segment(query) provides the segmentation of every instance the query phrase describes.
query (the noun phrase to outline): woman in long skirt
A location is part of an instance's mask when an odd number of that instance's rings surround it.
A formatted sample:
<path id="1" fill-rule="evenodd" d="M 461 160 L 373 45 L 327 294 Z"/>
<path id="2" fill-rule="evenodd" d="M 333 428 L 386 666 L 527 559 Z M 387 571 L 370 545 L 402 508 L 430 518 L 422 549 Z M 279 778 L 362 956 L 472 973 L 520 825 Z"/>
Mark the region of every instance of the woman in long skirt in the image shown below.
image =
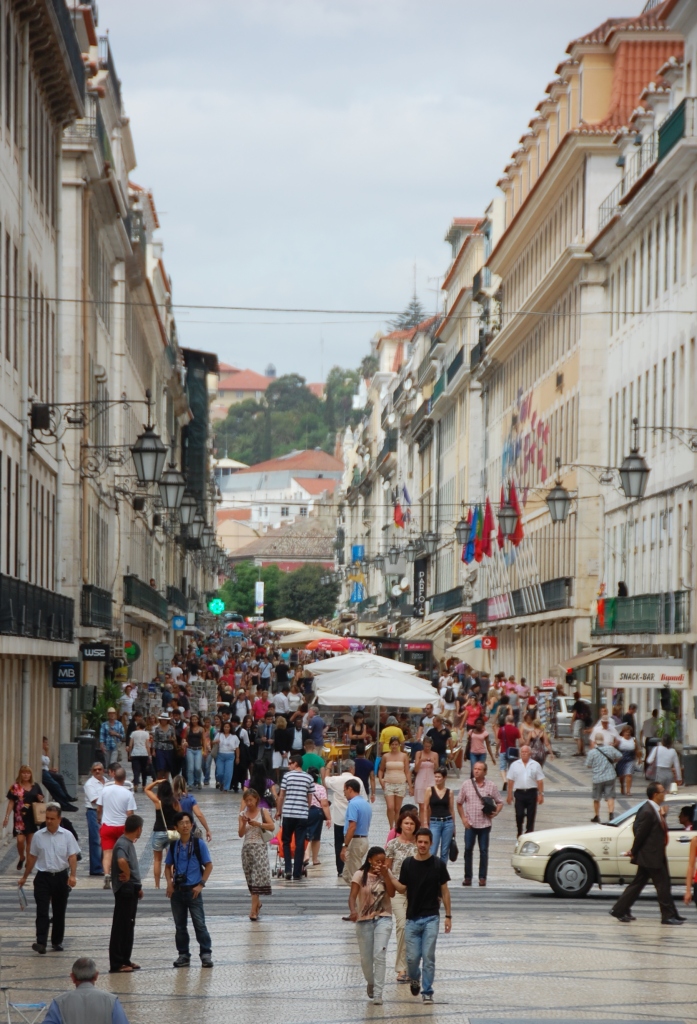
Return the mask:
<path id="1" fill-rule="evenodd" d="M 264 895 L 271 895 L 271 877 L 265 832 L 273 833 L 274 825 L 268 810 L 260 806 L 260 794 L 252 788 L 245 790 L 243 797 L 243 808 L 239 815 L 239 836 L 244 838 L 241 856 L 243 870 L 252 898 L 250 920 L 257 921 L 262 904 L 260 898 Z"/>

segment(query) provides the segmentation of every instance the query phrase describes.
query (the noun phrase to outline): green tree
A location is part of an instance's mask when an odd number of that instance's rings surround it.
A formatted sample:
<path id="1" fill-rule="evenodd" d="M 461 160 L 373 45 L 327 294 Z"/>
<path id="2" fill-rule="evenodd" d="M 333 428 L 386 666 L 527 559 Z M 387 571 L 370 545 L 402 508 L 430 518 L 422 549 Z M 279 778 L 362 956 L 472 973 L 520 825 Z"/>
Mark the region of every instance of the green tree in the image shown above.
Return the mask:
<path id="1" fill-rule="evenodd" d="M 426 319 L 426 313 L 415 292 L 405 310 L 399 316 L 388 322 L 390 327 L 394 330 L 403 330 L 415 327 L 424 320 Z"/>
<path id="2" fill-rule="evenodd" d="M 332 434 L 338 429 L 344 429 L 350 422 L 353 426 L 359 417 L 359 410 L 353 410 L 353 398 L 357 391 L 360 381 L 360 370 L 347 370 L 335 365 L 329 372 L 325 386 L 325 419 L 328 429 Z"/>
<path id="3" fill-rule="evenodd" d="M 255 604 L 255 584 L 260 577 L 265 585 L 265 619 L 279 618 L 279 597 L 285 574 L 275 563 L 259 568 L 251 560 L 237 564 L 234 579 L 228 579 L 219 590 L 219 596 L 225 603 L 227 611 L 234 611 L 246 616 L 254 614 Z"/>
<path id="4" fill-rule="evenodd" d="M 331 617 L 336 609 L 339 591 L 338 585 L 333 582 L 325 587 L 320 584 L 320 578 L 328 573 L 326 568 L 316 563 L 307 563 L 300 568 L 283 576 L 279 596 L 279 604 L 282 615 L 308 623 L 319 618 Z"/>
<path id="5" fill-rule="evenodd" d="M 372 353 L 371 354 L 364 356 L 360 364 L 359 371 L 361 378 L 369 380 L 375 375 L 379 368 L 379 361 L 377 356 Z"/>

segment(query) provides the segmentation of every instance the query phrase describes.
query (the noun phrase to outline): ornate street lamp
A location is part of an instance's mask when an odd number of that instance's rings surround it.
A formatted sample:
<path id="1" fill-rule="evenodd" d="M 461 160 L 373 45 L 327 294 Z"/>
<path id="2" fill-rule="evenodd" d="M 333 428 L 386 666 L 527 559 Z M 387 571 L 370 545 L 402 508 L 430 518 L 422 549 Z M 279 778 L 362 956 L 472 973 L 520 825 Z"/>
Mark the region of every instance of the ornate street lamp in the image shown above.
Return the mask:
<path id="1" fill-rule="evenodd" d="M 391 565 L 396 565 L 398 561 L 400 552 L 398 548 L 393 544 L 388 551 L 388 558 Z"/>
<path id="2" fill-rule="evenodd" d="M 404 552 L 406 559 L 409 563 L 413 563 L 415 560 L 417 548 L 415 543 L 414 543 L 413 539 L 410 539 L 405 547 Z"/>
<path id="3" fill-rule="evenodd" d="M 203 516 L 200 512 L 196 512 L 188 529 L 188 533 L 191 538 L 195 540 L 200 540 L 205 526 L 205 520 Z"/>
<path id="4" fill-rule="evenodd" d="M 643 456 L 639 455 L 638 430 L 638 419 L 633 417 L 634 442 L 629 455 L 625 457 L 619 469 L 622 490 L 628 499 L 640 499 L 644 497 L 648 481 L 650 470 Z"/>
<path id="5" fill-rule="evenodd" d="M 560 474 L 561 460 L 558 456 L 556 460 L 557 474 L 555 485 L 546 496 L 546 501 L 550 515 L 553 524 L 560 523 L 565 523 L 568 517 L 571 503 L 571 497 L 568 491 L 563 487 Z"/>
<path id="6" fill-rule="evenodd" d="M 206 525 L 201 534 L 201 541 L 203 548 L 206 553 L 209 553 L 215 541 L 215 533 L 210 525 Z"/>
<path id="7" fill-rule="evenodd" d="M 181 506 L 186 488 L 186 482 L 184 476 L 176 467 L 173 462 L 168 467 L 159 479 L 158 485 L 162 502 L 164 508 L 170 510 L 177 510 Z"/>
<path id="8" fill-rule="evenodd" d="M 373 563 L 377 571 L 384 572 L 385 566 L 385 558 L 383 554 L 378 554 L 373 558 Z"/>
<path id="9" fill-rule="evenodd" d="M 510 537 L 515 531 L 518 521 L 519 515 L 511 505 L 507 503 L 501 506 L 498 511 L 497 516 L 504 537 Z"/>
<path id="10" fill-rule="evenodd" d="M 196 514 L 197 508 L 197 502 L 195 497 L 189 491 L 185 490 L 179 508 L 179 516 L 180 522 L 183 527 L 189 527 L 192 523 Z"/>
<path id="11" fill-rule="evenodd" d="M 469 536 L 470 528 L 465 519 L 463 517 L 457 524 L 455 528 L 455 533 L 458 545 L 463 546 L 467 541 Z"/>
<path id="12" fill-rule="evenodd" d="M 422 541 L 424 549 L 428 555 L 433 555 L 436 551 L 438 543 L 438 535 L 433 531 L 428 531 L 423 534 Z"/>
<path id="13" fill-rule="evenodd" d="M 144 486 L 149 484 L 158 482 L 163 472 L 167 454 L 167 448 L 162 441 L 161 437 L 155 432 L 152 426 L 148 425 L 130 449 L 132 455 L 139 484 Z"/>

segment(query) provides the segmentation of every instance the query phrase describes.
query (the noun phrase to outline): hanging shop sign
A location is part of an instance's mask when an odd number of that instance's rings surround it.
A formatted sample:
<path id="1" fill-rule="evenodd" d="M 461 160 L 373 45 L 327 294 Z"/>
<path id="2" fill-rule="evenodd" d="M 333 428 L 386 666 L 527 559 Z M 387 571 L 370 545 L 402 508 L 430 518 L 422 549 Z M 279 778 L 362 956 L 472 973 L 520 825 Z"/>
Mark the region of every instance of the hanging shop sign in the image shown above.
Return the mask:
<path id="1" fill-rule="evenodd" d="M 105 662 L 111 659 L 111 650 L 109 644 L 96 643 L 83 643 L 80 647 L 80 651 L 83 661 Z"/>
<path id="2" fill-rule="evenodd" d="M 602 688 L 656 688 L 669 687 L 673 689 L 687 689 L 689 676 L 688 671 L 680 661 L 667 659 L 638 659 L 605 659 L 598 662 L 598 685 Z"/>
<path id="3" fill-rule="evenodd" d="M 79 688 L 81 679 L 81 663 L 78 661 L 56 661 L 52 663 L 52 688 Z"/>
<path id="4" fill-rule="evenodd" d="M 427 598 L 427 577 L 428 559 L 416 559 L 414 563 L 414 594 L 413 617 L 418 618 L 424 618 L 425 612 L 425 606 Z"/>

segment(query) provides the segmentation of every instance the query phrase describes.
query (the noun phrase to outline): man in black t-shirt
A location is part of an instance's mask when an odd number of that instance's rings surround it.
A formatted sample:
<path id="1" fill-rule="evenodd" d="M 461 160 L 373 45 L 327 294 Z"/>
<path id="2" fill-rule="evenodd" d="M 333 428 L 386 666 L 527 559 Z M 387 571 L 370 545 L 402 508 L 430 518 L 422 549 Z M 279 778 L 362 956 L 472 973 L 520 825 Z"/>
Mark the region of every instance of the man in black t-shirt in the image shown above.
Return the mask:
<path id="1" fill-rule="evenodd" d="M 405 930 L 407 968 L 412 996 L 418 996 L 421 989 L 421 966 L 423 970 L 423 985 L 422 1000 L 426 1003 L 433 1003 L 433 982 L 435 971 L 435 951 L 440 919 L 439 914 L 441 899 L 445 908 L 445 933 L 450 933 L 452 920 L 450 895 L 447 882 L 451 879 L 447 869 L 441 858 L 431 855 L 432 832 L 426 828 L 419 828 L 415 836 L 417 853 L 403 862 L 398 883 L 395 879 L 395 888 L 407 897 L 406 925 Z"/>
<path id="2" fill-rule="evenodd" d="M 451 738 L 451 733 L 440 716 L 435 716 L 433 720 L 433 727 L 425 734 L 432 739 L 432 750 L 438 754 L 440 764 L 443 765 L 447 762 L 447 751 L 449 742 Z"/>

